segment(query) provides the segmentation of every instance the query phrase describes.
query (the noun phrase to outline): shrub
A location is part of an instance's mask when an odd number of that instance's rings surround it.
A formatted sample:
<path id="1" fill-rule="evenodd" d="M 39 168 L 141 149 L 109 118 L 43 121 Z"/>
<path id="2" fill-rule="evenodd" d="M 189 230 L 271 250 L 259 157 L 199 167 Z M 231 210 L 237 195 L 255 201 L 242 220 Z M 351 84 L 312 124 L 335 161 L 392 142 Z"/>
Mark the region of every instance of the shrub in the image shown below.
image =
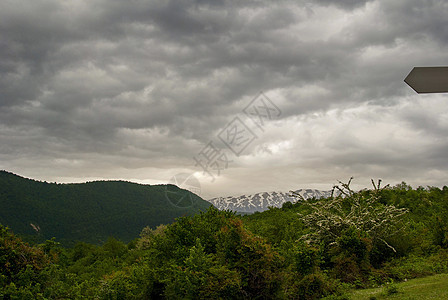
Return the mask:
<path id="1" fill-rule="evenodd" d="M 297 278 L 292 284 L 287 291 L 285 296 L 291 299 L 319 299 L 323 297 L 331 295 L 339 292 L 339 287 L 336 281 L 332 280 L 327 276 L 321 272 L 317 271 L 313 273 L 305 276 L 301 278 Z"/>
<path id="2" fill-rule="evenodd" d="M 388 296 L 390 296 L 399 292 L 399 289 L 397 285 L 392 281 L 392 282 L 386 284 L 384 288 L 384 292 L 383 293 Z"/>
<path id="3" fill-rule="evenodd" d="M 395 252 L 394 247 L 387 243 L 386 239 L 396 234 L 405 228 L 405 224 L 401 221 L 401 217 L 407 213 L 409 209 L 403 208 L 397 208 L 392 205 L 385 205 L 380 202 L 380 180 L 376 186 L 372 181 L 375 190 L 355 192 L 350 188 L 351 178 L 348 183 L 341 183 L 341 186 L 335 186 L 333 192 L 338 190 L 338 196 L 316 201 L 307 201 L 299 194 L 292 194 L 302 199 L 301 202 L 311 207 L 314 211 L 307 215 L 302 215 L 303 222 L 312 230 L 300 238 L 308 243 L 319 244 L 323 242 L 331 245 L 338 244 L 340 238 L 348 229 L 353 227 L 356 231 L 366 233 L 372 240 L 372 244 L 383 243 Z"/>

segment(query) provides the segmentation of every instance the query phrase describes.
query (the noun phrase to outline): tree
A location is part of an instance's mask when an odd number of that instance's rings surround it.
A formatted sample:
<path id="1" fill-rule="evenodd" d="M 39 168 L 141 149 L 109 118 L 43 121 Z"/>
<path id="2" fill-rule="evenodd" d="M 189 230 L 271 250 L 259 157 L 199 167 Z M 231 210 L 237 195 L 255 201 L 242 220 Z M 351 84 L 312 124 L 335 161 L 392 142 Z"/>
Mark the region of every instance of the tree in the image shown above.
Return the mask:
<path id="1" fill-rule="evenodd" d="M 42 250 L 37 247 L 33 247 L 27 244 L 10 232 L 7 227 L 0 225 L 0 299 L 31 299 L 36 298 L 41 294 L 43 285 L 48 279 L 42 271 L 49 266 L 51 262 L 49 257 Z"/>
<path id="2" fill-rule="evenodd" d="M 331 198 L 316 201 L 306 200 L 299 194 L 292 192 L 294 196 L 300 198 L 303 204 L 310 206 L 314 211 L 307 215 L 301 215 L 303 222 L 312 230 L 307 234 L 303 235 L 301 239 L 309 243 L 319 244 L 324 242 L 330 245 L 336 245 L 341 241 L 341 237 L 346 230 L 352 228 L 359 232 L 363 232 L 371 238 L 373 243 L 381 242 L 391 249 L 396 252 L 395 248 L 388 243 L 386 239 L 395 235 L 403 229 L 405 225 L 401 220 L 402 216 L 408 212 L 408 208 L 397 208 L 393 205 L 385 205 L 380 203 L 380 194 L 381 190 L 389 188 L 389 184 L 381 189 L 381 179 L 376 186 L 372 179 L 374 190 L 364 190 L 356 192 L 349 187 L 353 178 L 350 178 L 349 182 L 334 186 Z"/>

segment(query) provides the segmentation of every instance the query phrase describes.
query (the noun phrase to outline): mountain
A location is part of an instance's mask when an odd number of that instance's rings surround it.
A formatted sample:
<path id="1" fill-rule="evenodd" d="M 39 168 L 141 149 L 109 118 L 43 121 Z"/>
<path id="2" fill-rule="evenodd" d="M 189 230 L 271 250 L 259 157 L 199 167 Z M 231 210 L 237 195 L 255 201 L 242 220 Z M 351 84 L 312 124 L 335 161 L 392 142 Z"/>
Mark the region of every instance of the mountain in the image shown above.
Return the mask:
<path id="1" fill-rule="evenodd" d="M 126 242 L 138 237 L 142 229 L 147 226 L 153 227 L 173 222 L 175 218 L 185 215 L 191 215 L 208 208 L 211 204 L 190 192 L 173 185 L 145 185 L 122 181 L 98 181 L 74 184 L 62 184 L 42 182 L 26 178 L 4 171 L 0 171 L 0 224 L 10 227 L 13 231 L 26 239 L 40 242 L 55 237 L 57 241 L 67 244 L 71 244 L 75 241 L 82 241 L 92 243 L 100 243 L 111 236 Z"/>
<path id="2" fill-rule="evenodd" d="M 233 197 L 234 196 L 224 197 L 219 197 L 207 200 L 220 210 L 229 210 L 246 213 L 252 213 L 256 211 L 266 211 L 270 206 L 275 207 L 281 207 L 286 202 L 290 202 L 294 203 L 298 201 L 298 198 L 291 197 L 290 193 L 280 192 L 263 192 L 250 195 L 244 195 Z M 331 191 L 323 191 L 312 189 L 300 189 L 295 191 L 297 193 L 301 195 L 305 199 L 331 197 Z"/>

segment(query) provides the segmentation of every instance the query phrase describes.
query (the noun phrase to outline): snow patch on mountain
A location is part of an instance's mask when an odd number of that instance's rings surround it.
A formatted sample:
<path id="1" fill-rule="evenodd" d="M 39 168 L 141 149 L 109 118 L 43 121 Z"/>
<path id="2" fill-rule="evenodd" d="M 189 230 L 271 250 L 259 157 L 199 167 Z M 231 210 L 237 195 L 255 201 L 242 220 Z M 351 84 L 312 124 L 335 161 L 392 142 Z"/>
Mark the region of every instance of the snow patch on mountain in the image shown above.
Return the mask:
<path id="1" fill-rule="evenodd" d="M 277 192 L 263 192 L 250 195 L 233 196 L 213 198 L 209 200 L 214 206 L 221 210 L 230 210 L 239 212 L 250 213 L 257 211 L 264 211 L 268 209 L 268 207 L 281 207 L 286 202 L 290 202 L 295 203 L 300 199 L 292 196 L 290 192 Z M 325 198 L 331 196 L 331 191 L 323 191 L 312 189 L 300 189 L 295 191 L 295 193 L 300 194 L 304 199 L 317 198 Z"/>

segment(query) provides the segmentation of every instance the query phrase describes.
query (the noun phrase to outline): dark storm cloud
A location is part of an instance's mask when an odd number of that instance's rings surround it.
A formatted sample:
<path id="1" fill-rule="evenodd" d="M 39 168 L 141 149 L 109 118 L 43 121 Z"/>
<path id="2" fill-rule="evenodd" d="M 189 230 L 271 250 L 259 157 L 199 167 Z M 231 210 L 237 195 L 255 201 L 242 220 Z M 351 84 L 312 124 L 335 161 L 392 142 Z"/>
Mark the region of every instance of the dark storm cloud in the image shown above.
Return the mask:
<path id="1" fill-rule="evenodd" d="M 148 166 L 164 168 L 168 165 L 186 167 L 200 148 L 209 141 L 262 90 L 281 104 L 283 126 L 293 126 L 292 118 L 341 109 L 377 105 L 394 110 L 411 92 L 402 80 L 414 65 L 437 65 L 447 60 L 448 8 L 443 1 L 392 0 L 388 1 L 297 1 L 153 1 L 135 0 L 126 2 L 115 0 L 73 1 L 7 1 L 0 2 L 0 156 L 5 168 L 29 165 L 32 170 L 33 161 L 60 162 L 65 169 L 86 167 L 86 173 L 98 174 L 89 169 L 104 158 L 101 166 L 104 173 L 115 164 L 131 169 Z M 369 161 L 378 165 L 403 164 L 401 159 L 372 145 L 366 148 L 366 141 L 362 139 L 352 145 L 352 149 L 335 149 L 332 144 L 319 143 L 324 147 L 321 160 L 338 165 L 359 166 L 361 161 Z M 430 118 L 429 112 L 408 110 L 397 116 L 397 122 L 407 128 L 426 131 L 428 136 L 442 138 L 446 128 L 443 117 Z M 441 150 L 428 142 L 424 149 L 441 159 Z M 336 118 L 325 126 L 342 126 Z M 310 156 L 299 153 L 313 161 L 316 151 L 310 151 Z M 372 114 L 364 114 L 364 118 L 383 118 Z M 340 131 L 331 138 L 342 139 Z"/>
<path id="2" fill-rule="evenodd" d="M 252 63 L 258 69 L 259 60 L 266 60 L 260 52 L 269 47 L 268 37 L 263 37 L 260 43 L 249 42 L 242 55 L 227 52 L 228 59 L 219 55 L 227 47 L 240 48 L 238 39 L 249 39 L 251 30 L 261 33 L 264 27 L 280 28 L 294 21 L 293 15 L 281 7 L 275 8 L 271 11 L 264 9 L 260 17 L 248 25 L 250 31 L 237 34 L 236 41 L 223 41 L 236 25 L 247 22 L 244 17 L 239 19 L 230 9 L 204 3 L 189 3 L 184 7 L 174 2 L 137 2 L 132 5 L 116 2 L 94 2 L 90 8 L 76 5 L 66 7 L 56 2 L 52 5 L 18 8 L 14 4 L 6 3 L 1 25 L 3 43 L 7 45 L 18 45 L 13 53 L 17 60 L 11 62 L 9 77 L 15 77 L 14 85 L 9 84 L 7 76 L 2 82 L 5 90 L 2 105 L 23 105 L 25 112 L 15 117 L 16 122 L 32 119 L 54 133 L 64 134 L 64 128 L 70 128 L 79 121 L 79 111 L 89 111 L 104 105 L 108 122 L 95 122 L 103 116 L 95 113 L 95 119 L 84 119 L 81 128 L 91 126 L 91 133 L 113 131 L 115 127 L 141 128 L 145 127 L 175 125 L 174 119 L 180 120 L 182 116 L 210 114 L 217 106 L 234 101 L 246 92 L 256 93 L 259 87 L 252 87 L 254 73 L 238 69 Z M 118 101 L 97 101 L 103 99 L 115 99 L 123 93 L 137 93 L 154 81 L 159 81 L 153 88 L 153 94 L 146 98 L 147 115 L 135 118 L 120 118 L 112 114 Z M 211 80 L 210 85 L 197 86 L 197 82 L 207 80 L 217 69 L 230 68 L 230 76 L 236 75 L 237 79 L 227 78 L 226 73 Z M 137 114 L 142 111 L 142 103 L 136 104 L 131 99 L 125 107 L 134 108 Z M 39 101 L 40 107 L 32 110 L 26 101 Z M 263 65 L 263 73 L 275 65 Z M 250 62 L 249 57 L 259 57 Z M 104 126 L 104 130 L 99 130 L 98 126 Z M 17 112 L 9 109 L 8 114 Z"/>

